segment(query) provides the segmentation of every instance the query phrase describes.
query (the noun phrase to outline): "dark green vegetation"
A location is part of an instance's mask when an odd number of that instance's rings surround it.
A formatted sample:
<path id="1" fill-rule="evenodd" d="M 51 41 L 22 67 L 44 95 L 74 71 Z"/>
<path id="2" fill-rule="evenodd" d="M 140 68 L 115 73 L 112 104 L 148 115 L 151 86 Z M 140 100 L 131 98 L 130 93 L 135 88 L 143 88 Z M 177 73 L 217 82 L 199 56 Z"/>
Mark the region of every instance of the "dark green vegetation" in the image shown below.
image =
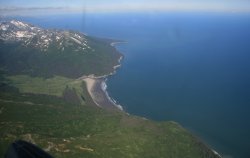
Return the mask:
<path id="1" fill-rule="evenodd" d="M 57 51 L 51 47 L 45 52 L 38 49 L 23 46 L 18 43 L 10 43 L 0 42 L 1 67 L 0 84 L 0 157 L 2 157 L 6 151 L 9 144 L 17 139 L 21 139 L 32 142 L 51 154 L 56 157 L 97 157 L 104 158 L 117 157 L 132 158 L 141 157 L 145 158 L 150 157 L 183 158 L 218 157 L 209 148 L 199 141 L 175 122 L 156 122 L 138 117 L 128 115 L 123 112 L 106 110 L 96 107 L 87 91 L 85 83 L 77 78 L 83 75 L 87 75 L 91 74 L 102 75 L 112 72 L 120 55 L 107 41 L 100 39 L 88 37 L 89 44 L 95 51 L 87 52 L 71 52 L 70 49 L 63 51 Z"/>
<path id="2" fill-rule="evenodd" d="M 174 122 L 165 122 L 159 123 L 133 116 L 128 116 L 121 112 L 108 112 L 95 106 L 79 105 L 65 102 L 62 98 L 44 95 L 39 95 L 18 93 L 14 88 L 7 87 L 5 92 L 1 91 L 0 106 L 0 154 L 2 157 L 7 148 L 9 143 L 17 139 L 23 139 L 34 143 L 47 151 L 56 157 L 98 157 L 102 158 L 107 157 L 162 157 L 188 157 L 192 158 L 199 157 L 215 157 L 212 152 L 184 129 Z M 86 98 L 90 98 L 87 92 L 83 89 L 83 93 Z M 88 105 L 92 104 L 90 99 L 87 102 Z"/>
<path id="3" fill-rule="evenodd" d="M 32 47 L 26 47 L 19 43 L 7 42 L 0 40 L 0 66 L 9 74 L 24 74 L 32 76 L 47 77 L 51 77 L 55 75 L 63 76 L 71 78 L 75 78 L 79 77 L 84 74 L 87 75 L 91 74 L 100 75 L 104 75 L 108 72 L 113 72 L 113 66 L 118 64 L 118 60 L 121 54 L 117 52 L 115 48 L 110 46 L 110 43 L 106 42 L 102 39 L 88 37 L 88 46 L 95 49 L 87 51 L 71 51 L 70 48 L 72 47 L 67 47 L 62 51 L 58 51 L 53 45 L 48 48 L 45 52 L 38 48 Z"/>

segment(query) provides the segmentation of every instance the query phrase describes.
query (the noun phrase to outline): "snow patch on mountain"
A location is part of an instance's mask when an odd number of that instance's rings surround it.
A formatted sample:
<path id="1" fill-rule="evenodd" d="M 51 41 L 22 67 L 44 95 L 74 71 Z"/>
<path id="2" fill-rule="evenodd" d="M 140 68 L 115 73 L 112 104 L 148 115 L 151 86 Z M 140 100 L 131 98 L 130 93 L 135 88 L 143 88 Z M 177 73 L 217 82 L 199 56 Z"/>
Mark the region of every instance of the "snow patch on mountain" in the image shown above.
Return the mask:
<path id="1" fill-rule="evenodd" d="M 66 31 L 53 29 L 53 30 L 48 29 L 44 29 L 34 26 L 30 24 L 15 20 L 10 20 L 12 21 L 1 22 L 0 25 L 0 40 L 4 41 L 5 42 L 20 42 L 24 46 L 32 46 L 36 48 L 40 48 L 42 51 L 46 51 L 49 47 L 54 47 L 61 51 L 63 51 L 68 48 L 66 47 L 71 47 L 72 52 L 73 51 L 82 52 L 88 52 L 95 51 L 88 44 L 87 40 L 86 35 L 83 34 L 78 32 L 70 31 Z M 86 50 L 91 50 L 89 51 L 84 51 Z"/>

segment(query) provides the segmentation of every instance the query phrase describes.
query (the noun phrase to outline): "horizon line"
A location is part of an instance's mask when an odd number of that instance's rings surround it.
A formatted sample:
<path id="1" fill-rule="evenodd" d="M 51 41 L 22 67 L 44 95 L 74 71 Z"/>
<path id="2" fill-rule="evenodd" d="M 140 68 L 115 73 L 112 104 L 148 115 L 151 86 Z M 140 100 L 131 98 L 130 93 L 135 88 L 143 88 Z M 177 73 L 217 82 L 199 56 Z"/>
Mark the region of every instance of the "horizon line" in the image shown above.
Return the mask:
<path id="1" fill-rule="evenodd" d="M 32 13 L 33 16 L 39 15 L 54 14 L 62 14 L 83 13 L 120 13 L 141 12 L 212 12 L 217 13 L 221 12 L 228 13 L 250 13 L 250 8 L 247 7 L 243 9 L 241 8 L 230 8 L 218 6 L 208 6 L 204 7 L 200 6 L 201 7 L 191 5 L 187 6 L 146 6 L 142 7 L 134 6 L 125 6 L 121 7 L 109 6 L 110 7 L 105 6 L 83 7 L 0 7 L 0 12 L 2 16 L 13 16 L 17 15 L 22 16 L 29 15 Z M 45 13 L 42 11 L 46 11 Z"/>

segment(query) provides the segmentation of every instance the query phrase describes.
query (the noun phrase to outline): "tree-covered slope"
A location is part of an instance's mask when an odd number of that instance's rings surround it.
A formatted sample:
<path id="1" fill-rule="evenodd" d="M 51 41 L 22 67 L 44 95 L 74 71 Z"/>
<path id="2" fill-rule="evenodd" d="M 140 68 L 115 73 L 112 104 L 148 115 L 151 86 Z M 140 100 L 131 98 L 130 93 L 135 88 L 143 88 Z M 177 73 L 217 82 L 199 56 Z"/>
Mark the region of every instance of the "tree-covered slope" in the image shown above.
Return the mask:
<path id="1" fill-rule="evenodd" d="M 184 157 L 189 158 L 216 157 L 212 151 L 176 123 L 172 122 L 162 122 L 160 123 L 138 117 L 128 115 L 122 112 L 112 112 L 101 109 L 94 106 L 81 106 L 74 104 L 65 102 L 62 98 L 43 95 L 26 94 L 15 92 L 5 91 L 5 93 L 1 92 L 0 103 L 0 108 L 1 112 L 0 117 L 0 155 L 2 156 L 11 142 L 17 139 L 23 139 L 32 142 L 51 154 L 56 157 L 97 157 L 102 158 L 119 157 L 123 158 L 131 157 L 135 158 L 156 157 L 175 158 Z M 89 98 L 88 94 L 84 92 L 86 98 Z"/>
<path id="2" fill-rule="evenodd" d="M 78 32 L 61 30 L 49 30 L 40 28 L 23 22 L 12 20 L 12 21 L 0 23 L 0 67 L 9 74 L 25 74 L 35 76 L 50 77 L 54 75 L 58 75 L 73 78 L 79 77 L 82 75 L 90 75 L 88 74 L 102 75 L 113 72 L 113 66 L 118 65 L 118 59 L 122 56 L 115 48 L 110 45 L 110 40 L 107 40 L 90 37 Z"/>

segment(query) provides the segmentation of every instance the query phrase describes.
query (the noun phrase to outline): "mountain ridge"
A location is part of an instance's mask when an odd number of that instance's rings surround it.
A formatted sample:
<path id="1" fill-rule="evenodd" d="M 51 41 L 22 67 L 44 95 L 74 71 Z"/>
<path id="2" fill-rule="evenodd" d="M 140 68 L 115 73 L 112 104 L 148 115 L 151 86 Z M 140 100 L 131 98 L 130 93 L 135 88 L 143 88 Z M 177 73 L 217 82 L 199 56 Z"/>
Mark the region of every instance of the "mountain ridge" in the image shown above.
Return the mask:
<path id="1" fill-rule="evenodd" d="M 45 29 L 20 21 L 12 20 L 10 21 L 0 23 L 0 47 L 2 51 L 0 54 L 0 67 L 4 67 L 7 72 L 11 72 L 13 74 L 21 74 L 25 72 L 26 74 L 36 76 L 48 76 L 59 75 L 72 78 L 80 77 L 84 75 L 89 75 L 93 74 L 97 76 L 101 76 L 113 72 L 113 67 L 119 64 L 119 60 L 122 55 L 112 46 L 111 47 L 112 40 L 88 36 L 80 32 L 68 30 L 49 29 Z"/>
<path id="2" fill-rule="evenodd" d="M 25 46 L 31 46 L 39 48 L 43 51 L 45 52 L 48 48 L 49 47 L 55 42 L 59 45 L 58 50 L 64 51 L 64 46 L 71 45 L 75 45 L 75 51 L 84 50 L 86 49 L 94 51 L 94 50 L 90 48 L 87 44 L 88 42 L 85 35 L 81 33 L 73 31 L 67 31 L 55 29 L 43 29 L 39 27 L 30 24 L 15 20 L 10 20 L 12 21 L 1 22 L 0 25 L 0 39 L 6 42 L 20 42 Z"/>

